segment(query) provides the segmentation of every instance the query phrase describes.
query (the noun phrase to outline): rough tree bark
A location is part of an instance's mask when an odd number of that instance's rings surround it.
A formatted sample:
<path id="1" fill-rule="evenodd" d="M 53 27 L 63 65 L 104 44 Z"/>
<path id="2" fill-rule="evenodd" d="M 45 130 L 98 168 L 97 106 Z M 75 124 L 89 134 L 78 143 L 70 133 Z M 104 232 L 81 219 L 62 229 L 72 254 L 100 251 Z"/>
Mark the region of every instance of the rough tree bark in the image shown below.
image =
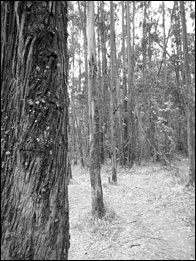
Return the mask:
<path id="1" fill-rule="evenodd" d="M 1 71 L 1 102 L 2 122 L 1 135 L 2 139 L 1 156 L 1 232 L 1 259 L 6 260 L 64 260 L 68 258 L 69 238 L 68 176 L 68 141 L 67 137 L 68 113 L 67 74 L 68 68 L 67 45 L 67 2 L 61 1 L 1 1 L 2 13 L 2 39 L 1 52 L 2 56 Z"/>
<path id="2" fill-rule="evenodd" d="M 89 66 L 88 75 L 88 92 L 89 114 L 89 118 L 90 140 L 90 174 L 91 186 L 92 208 L 92 215 L 93 215 L 99 218 L 103 217 L 105 214 L 105 210 L 103 200 L 103 196 L 101 180 L 100 169 L 100 162 L 99 139 L 99 126 L 98 95 L 96 81 L 97 68 L 96 61 L 96 49 L 95 42 L 94 19 L 94 1 L 89 1 L 87 9 L 87 29 L 88 51 L 88 62 Z"/>

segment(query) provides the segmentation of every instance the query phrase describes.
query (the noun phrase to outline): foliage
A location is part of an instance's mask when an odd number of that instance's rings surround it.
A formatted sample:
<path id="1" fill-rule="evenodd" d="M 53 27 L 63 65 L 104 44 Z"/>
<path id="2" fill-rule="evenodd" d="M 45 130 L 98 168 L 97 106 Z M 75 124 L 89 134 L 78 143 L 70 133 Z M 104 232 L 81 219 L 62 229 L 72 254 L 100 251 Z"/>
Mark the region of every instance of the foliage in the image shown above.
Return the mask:
<path id="1" fill-rule="evenodd" d="M 135 25 L 135 31 L 138 32 L 135 38 L 133 69 L 134 77 L 134 93 L 136 100 L 136 106 L 134 110 L 136 128 L 141 125 L 143 129 L 138 131 L 135 140 L 137 147 L 135 153 L 135 160 L 151 157 L 156 158 L 158 153 L 170 161 L 176 151 L 187 153 L 186 124 L 186 94 L 184 88 L 183 63 L 182 54 L 179 48 L 182 40 L 179 7 L 176 3 L 171 7 L 165 9 L 166 17 L 170 22 L 169 27 L 166 32 L 167 52 L 166 56 L 167 70 L 167 86 L 163 86 L 164 75 L 163 66 L 163 42 L 162 23 L 159 15 L 163 13 L 163 6 L 154 8 L 152 3 L 137 2 L 135 6 L 135 17 L 136 21 L 146 12 L 147 16 L 139 20 L 141 22 Z M 80 52 L 82 42 L 80 37 L 82 28 L 81 24 L 85 25 L 85 6 L 82 0 L 80 7 L 83 19 L 82 24 L 78 18 L 79 13 L 77 5 L 72 2 L 71 15 L 70 13 L 71 27 L 70 47 L 71 57 L 75 56 L 75 65 L 70 70 L 76 72 L 75 68 L 80 67 L 81 71 L 74 81 L 70 83 L 70 89 L 72 93 L 72 103 L 75 109 L 75 114 L 71 111 L 71 118 L 77 118 L 78 124 L 76 129 L 80 129 L 81 145 L 82 149 L 76 146 L 77 156 L 79 158 L 82 150 L 84 159 L 88 159 L 88 128 L 86 119 L 83 115 L 88 113 L 86 90 L 85 69 Z M 120 135 L 122 135 L 117 118 L 121 117 L 121 123 L 124 129 L 129 118 L 129 113 L 125 111 L 124 103 L 129 101 L 129 97 L 125 95 L 125 90 L 128 85 L 124 85 L 123 74 L 123 49 L 121 44 L 123 35 L 120 27 L 122 22 L 122 3 L 118 2 L 114 2 L 114 13 L 116 25 L 116 39 L 117 49 L 116 53 L 118 58 L 117 63 L 117 70 L 119 73 L 119 81 L 120 87 L 119 98 L 120 104 L 117 104 L 117 97 L 114 105 L 115 123 L 115 137 L 117 156 L 120 163 L 123 156 L 121 146 Z M 107 75 L 110 75 L 111 65 L 110 34 L 109 18 L 110 19 L 109 5 L 105 2 L 104 4 L 95 3 L 95 17 L 97 49 L 97 57 L 101 67 L 105 63 L 104 56 L 106 54 L 107 61 Z M 108 117 L 109 111 L 107 94 L 109 96 L 108 90 L 103 90 L 104 86 L 104 79 L 109 85 L 109 80 L 99 66 L 97 82 L 100 90 L 99 99 L 99 111 L 101 118 L 100 131 L 102 133 L 103 142 L 100 146 L 102 149 L 105 160 L 112 155 L 111 146 L 111 134 L 110 130 L 111 124 Z M 191 73 L 194 74 L 194 33 L 188 33 L 188 39 Z M 186 8 L 192 19 L 194 15 L 194 9 L 191 3 L 187 3 Z M 131 5 L 131 26 L 133 30 L 133 8 Z M 125 52 L 127 52 L 127 32 L 125 29 Z M 143 37 L 138 37 L 139 31 L 143 30 Z M 106 53 L 102 44 L 103 38 L 106 45 Z M 125 78 L 127 77 L 128 69 L 126 64 Z M 144 54 L 146 57 L 146 62 L 144 65 Z M 73 144 L 73 135 L 71 138 L 71 144 Z M 124 54 L 127 62 L 127 53 Z M 128 146 L 126 141 L 124 147 Z M 79 53 L 79 60 L 76 59 Z M 104 32 L 104 38 L 101 37 Z M 192 105 L 194 108 L 194 99 Z M 143 138 L 145 139 L 145 146 Z M 151 152 L 147 154 L 150 149 Z"/>

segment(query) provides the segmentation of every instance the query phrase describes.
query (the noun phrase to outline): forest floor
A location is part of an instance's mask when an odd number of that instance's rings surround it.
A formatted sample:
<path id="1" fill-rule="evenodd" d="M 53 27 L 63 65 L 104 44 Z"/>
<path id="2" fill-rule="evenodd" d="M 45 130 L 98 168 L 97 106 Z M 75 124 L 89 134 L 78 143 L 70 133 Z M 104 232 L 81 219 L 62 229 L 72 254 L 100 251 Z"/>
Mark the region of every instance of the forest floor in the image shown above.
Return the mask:
<path id="1" fill-rule="evenodd" d="M 72 168 L 73 178 L 70 182 L 69 189 L 70 215 L 70 225 L 71 245 L 69 251 L 69 260 L 195 260 L 195 193 L 193 188 L 184 186 L 186 185 L 188 170 L 188 164 L 187 159 L 180 158 L 173 163 L 178 166 L 178 170 L 165 168 L 159 164 L 152 163 L 144 164 L 139 166 L 135 165 L 132 169 L 125 169 L 118 167 L 118 180 L 117 185 L 108 184 L 108 177 L 111 176 L 111 166 L 107 165 L 102 167 L 101 171 L 104 201 L 106 209 L 106 216 L 101 220 L 96 220 L 90 215 L 91 207 L 91 198 L 90 179 L 88 171 L 77 166 Z"/>

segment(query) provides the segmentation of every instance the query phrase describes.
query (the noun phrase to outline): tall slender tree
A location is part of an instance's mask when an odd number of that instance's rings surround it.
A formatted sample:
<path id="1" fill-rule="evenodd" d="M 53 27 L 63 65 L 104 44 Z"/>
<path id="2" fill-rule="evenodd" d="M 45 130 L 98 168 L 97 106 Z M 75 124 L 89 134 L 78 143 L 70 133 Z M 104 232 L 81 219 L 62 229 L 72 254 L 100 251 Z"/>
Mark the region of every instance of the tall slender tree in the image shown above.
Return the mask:
<path id="1" fill-rule="evenodd" d="M 100 26 L 101 46 L 101 54 L 102 78 L 102 94 L 103 106 L 102 110 L 103 110 L 102 124 L 101 139 L 101 161 L 103 164 L 106 154 L 106 145 L 104 141 L 105 134 L 107 134 L 109 127 L 109 123 L 108 125 L 109 119 L 109 115 L 108 117 L 109 112 L 108 103 L 109 105 L 108 85 L 109 87 L 108 79 L 109 81 L 107 66 L 107 57 L 106 59 L 107 51 L 106 47 L 107 35 L 106 16 L 106 14 L 104 8 L 104 1 L 101 1 L 100 6 L 100 13 L 101 11 L 100 17 L 101 15 L 100 22 Z"/>
<path id="2" fill-rule="evenodd" d="M 76 137 L 77 137 L 76 133 L 77 133 L 75 124 L 75 112 L 74 114 L 75 108 L 75 104 L 74 106 L 75 100 L 74 98 L 75 92 L 74 88 L 72 88 L 71 93 L 71 107 L 73 111 L 73 115 L 74 117 L 72 117 L 73 122 L 72 123 L 72 129 L 73 145 L 73 149 L 72 156 L 73 154 L 74 165 L 77 165 L 77 159 L 78 157 L 77 152 L 77 148 L 76 143 L 77 145 Z M 72 68 L 76 67 L 75 66 L 75 46 L 72 53 Z M 75 84 L 74 82 L 75 80 L 75 71 L 73 68 L 72 73 L 72 86 L 76 85 Z M 74 45 L 75 40 L 74 38 L 74 34 L 72 34 L 72 40 L 71 40 L 73 47 Z M 72 20 L 72 29 L 74 32 L 74 20 Z"/>
<path id="3" fill-rule="evenodd" d="M 87 9 L 87 29 L 88 51 L 88 62 L 89 66 L 88 71 L 88 92 L 89 114 L 89 118 L 90 140 L 90 175 L 91 185 L 92 207 L 92 214 L 100 218 L 105 215 L 105 210 L 103 200 L 103 196 L 101 180 L 100 169 L 100 162 L 99 139 L 99 123 L 98 98 L 98 94 L 96 82 L 97 67 L 96 60 L 95 32 L 94 25 L 94 1 L 89 1 Z"/>
<path id="4" fill-rule="evenodd" d="M 142 69 L 143 73 L 143 77 L 145 77 L 146 64 L 147 60 L 147 12 L 148 2 L 150 1 L 143 1 L 143 26 L 142 30 L 143 28 L 142 45 L 142 52 L 143 64 Z"/>
<path id="5" fill-rule="evenodd" d="M 76 1 L 78 2 L 78 8 L 80 16 L 81 24 L 82 24 L 82 28 L 84 40 L 84 53 L 85 69 L 85 86 L 88 86 L 88 67 L 87 50 L 87 40 L 86 23 L 87 18 L 86 15 L 86 1 L 83 1 L 84 11 L 82 12 L 80 5 L 80 1 Z"/>
<path id="6" fill-rule="evenodd" d="M 123 0 L 122 2 L 122 50 L 123 72 L 123 85 L 124 109 L 125 116 L 123 122 L 123 146 L 122 161 L 122 165 L 126 165 L 126 164 L 128 161 L 128 119 L 127 115 L 128 109 L 127 85 L 126 74 L 127 69 L 127 65 L 125 57 L 125 34 L 126 30 L 125 29 L 125 10 L 124 6 L 125 4 Z"/>
<path id="7" fill-rule="evenodd" d="M 180 1 L 181 20 L 182 26 L 183 47 L 184 64 L 185 76 L 185 80 L 187 96 L 186 95 L 187 105 L 187 125 L 188 145 L 189 165 L 189 183 L 191 184 L 195 183 L 195 147 L 194 140 L 192 116 L 193 112 L 192 103 L 191 98 L 192 100 L 192 93 L 191 80 L 190 73 L 189 56 L 187 38 L 186 18 L 185 15 L 184 1 Z"/>
<path id="8" fill-rule="evenodd" d="M 2 260 L 64 260 L 68 258 L 69 238 L 68 172 L 68 140 L 67 136 L 68 118 L 68 104 L 67 81 L 68 64 L 67 47 L 67 2 L 61 1 L 2 1 L 1 5 L 3 17 L 2 29 L 1 62 L 1 88 L 2 136 L 1 161 L 2 165 L 1 172 L 1 256 Z"/>
<path id="9" fill-rule="evenodd" d="M 134 121 L 134 103 L 133 84 L 133 60 L 132 62 L 133 56 L 133 52 L 131 43 L 130 26 L 131 23 L 130 18 L 130 8 L 129 1 L 127 1 L 127 46 L 128 66 L 128 91 L 129 101 L 128 99 L 129 105 L 129 147 L 128 145 L 129 151 L 129 156 L 128 160 L 129 164 L 129 167 L 132 167 L 133 163 L 134 155 L 134 130 L 135 126 Z"/>
<path id="10" fill-rule="evenodd" d="M 110 105 L 111 133 L 111 143 L 112 163 L 112 180 L 113 182 L 117 182 L 117 178 L 116 169 L 117 165 L 116 160 L 116 149 L 115 130 L 115 124 L 114 111 L 114 107 L 116 88 L 116 81 L 115 72 L 116 74 L 115 67 L 115 35 L 114 28 L 113 1 L 110 1 L 110 39 L 111 53 L 110 57 L 111 57 L 110 79 Z"/>
<path id="11" fill-rule="evenodd" d="M 164 1 L 162 1 L 162 5 L 163 19 L 163 55 L 164 71 L 164 87 L 166 87 L 167 81 L 167 71 L 166 56 L 166 39 L 165 24 L 165 5 Z"/>
<path id="12" fill-rule="evenodd" d="M 114 58 L 113 56 L 114 64 L 114 78 L 116 89 L 116 94 L 114 98 L 116 105 L 114 109 L 115 113 L 115 120 L 117 117 L 116 124 L 116 133 L 115 137 L 116 147 L 118 147 L 118 154 L 116 151 L 116 161 L 117 161 L 121 162 L 123 155 L 123 135 L 122 116 L 121 112 L 122 110 L 122 101 L 120 87 L 119 74 L 118 55 L 116 43 L 116 37 L 115 20 L 114 18 L 115 14 L 115 9 L 114 7 L 113 14 L 113 20 L 114 20 L 113 25 L 112 27 L 114 35 L 113 40 L 113 52 Z M 118 141 L 116 137 L 120 137 Z"/>

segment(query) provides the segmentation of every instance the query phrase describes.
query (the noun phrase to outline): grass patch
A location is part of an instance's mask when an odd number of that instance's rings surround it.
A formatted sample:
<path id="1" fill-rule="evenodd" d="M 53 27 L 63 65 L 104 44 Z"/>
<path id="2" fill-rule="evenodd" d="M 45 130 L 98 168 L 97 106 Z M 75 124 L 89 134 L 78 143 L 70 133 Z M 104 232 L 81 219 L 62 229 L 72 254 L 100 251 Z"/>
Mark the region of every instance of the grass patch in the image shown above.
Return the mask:
<path id="1" fill-rule="evenodd" d="M 106 212 L 103 218 L 99 219 L 98 217 L 92 216 L 91 212 L 87 212 L 85 216 L 83 217 L 78 225 L 79 227 L 82 223 L 83 230 L 93 235 L 104 237 L 109 237 L 113 232 L 115 228 L 118 228 L 120 222 L 120 218 L 112 208 L 108 206 L 108 205 L 105 201 L 104 204 Z"/>

